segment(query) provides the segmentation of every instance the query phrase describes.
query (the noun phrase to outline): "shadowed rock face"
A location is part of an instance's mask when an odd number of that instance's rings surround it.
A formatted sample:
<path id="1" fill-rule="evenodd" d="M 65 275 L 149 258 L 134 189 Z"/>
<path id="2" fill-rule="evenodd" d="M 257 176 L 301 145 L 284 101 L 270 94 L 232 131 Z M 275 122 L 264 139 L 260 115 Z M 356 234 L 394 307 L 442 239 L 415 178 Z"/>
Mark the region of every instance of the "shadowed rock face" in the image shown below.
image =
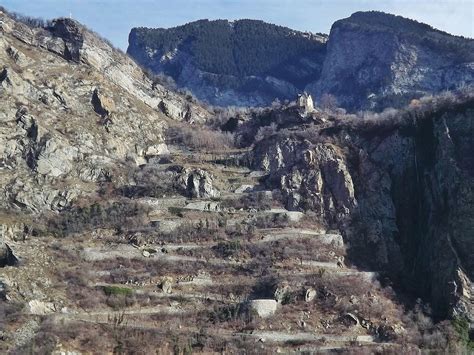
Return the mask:
<path id="1" fill-rule="evenodd" d="M 81 60 L 80 50 L 81 50 L 84 42 L 84 38 L 83 33 L 79 24 L 73 20 L 65 18 L 64 19 L 54 20 L 50 28 L 51 33 L 55 36 L 63 39 L 65 44 L 64 51 L 64 55 L 66 59 L 77 62 Z"/>
<path id="2" fill-rule="evenodd" d="M 7 244 L 0 241 L 0 267 L 11 266 L 15 266 L 18 262 L 18 260 L 13 253 L 11 249 Z"/>
<path id="3" fill-rule="evenodd" d="M 351 243 L 350 257 L 356 264 L 378 270 L 387 270 L 401 280 L 404 286 L 432 303 L 436 316 L 467 315 L 473 322 L 473 313 L 470 296 L 474 267 L 472 256 L 474 252 L 474 190 L 473 157 L 474 101 L 471 99 L 454 107 L 436 110 L 425 116 L 411 119 L 402 124 L 395 123 L 389 128 L 370 128 L 323 130 L 320 135 L 326 135 L 331 143 L 319 142 L 313 143 L 303 138 L 276 136 L 257 145 L 252 154 L 255 168 L 268 171 L 267 184 L 271 187 L 281 189 L 287 208 L 291 209 L 315 211 L 318 218 L 329 227 L 345 231 L 345 239 Z"/>

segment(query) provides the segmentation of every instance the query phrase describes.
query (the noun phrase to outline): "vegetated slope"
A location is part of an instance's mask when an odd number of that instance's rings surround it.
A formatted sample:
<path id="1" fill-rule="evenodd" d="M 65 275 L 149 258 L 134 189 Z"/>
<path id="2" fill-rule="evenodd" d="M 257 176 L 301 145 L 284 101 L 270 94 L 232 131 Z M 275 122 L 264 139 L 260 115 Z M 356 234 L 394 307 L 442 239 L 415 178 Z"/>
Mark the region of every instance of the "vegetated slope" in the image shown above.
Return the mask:
<path id="1" fill-rule="evenodd" d="M 381 110 L 390 106 L 399 107 L 407 104 L 409 100 L 427 94 L 456 89 L 474 83 L 474 40 L 448 34 L 421 23 L 398 16 L 372 11 L 374 12 L 358 12 L 347 18 L 335 22 L 330 33 L 327 52 L 321 77 L 308 86 L 308 90 L 318 97 L 325 93 L 333 94 L 338 100 L 341 106 L 349 109 L 372 108 Z"/>
<path id="2" fill-rule="evenodd" d="M 318 76 L 325 50 L 325 36 L 305 33 L 255 20 L 242 20 L 236 21 L 218 20 L 214 21 L 203 20 L 170 29 L 133 28 L 130 34 L 128 53 L 142 65 L 158 73 L 164 73 L 174 78 L 179 86 L 188 88 L 199 98 L 216 105 L 269 105 L 275 98 L 286 99 L 293 99 L 298 91 L 303 90 L 304 86 Z"/>

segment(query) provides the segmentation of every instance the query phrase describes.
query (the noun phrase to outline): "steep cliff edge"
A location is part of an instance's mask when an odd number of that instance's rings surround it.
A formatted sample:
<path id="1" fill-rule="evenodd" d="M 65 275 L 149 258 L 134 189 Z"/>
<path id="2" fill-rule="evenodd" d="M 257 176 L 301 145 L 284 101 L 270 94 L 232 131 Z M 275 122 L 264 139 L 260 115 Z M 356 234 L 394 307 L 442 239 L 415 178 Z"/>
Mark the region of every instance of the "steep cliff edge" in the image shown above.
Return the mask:
<path id="1" fill-rule="evenodd" d="M 474 238 L 473 189 L 474 185 L 473 162 L 474 143 L 473 138 L 474 100 L 469 96 L 459 102 L 431 103 L 429 109 L 401 111 L 386 119 L 332 121 L 330 116 L 328 123 L 303 130 L 296 127 L 280 131 L 257 144 L 252 154 L 253 166 L 267 172 L 266 182 L 269 187 L 280 189 L 288 209 L 316 211 L 315 217 L 330 228 L 339 228 L 351 246 L 349 253 L 353 262 L 363 267 L 387 271 L 408 289 L 431 303 L 437 316 L 467 316 L 473 323 L 472 293 Z"/>

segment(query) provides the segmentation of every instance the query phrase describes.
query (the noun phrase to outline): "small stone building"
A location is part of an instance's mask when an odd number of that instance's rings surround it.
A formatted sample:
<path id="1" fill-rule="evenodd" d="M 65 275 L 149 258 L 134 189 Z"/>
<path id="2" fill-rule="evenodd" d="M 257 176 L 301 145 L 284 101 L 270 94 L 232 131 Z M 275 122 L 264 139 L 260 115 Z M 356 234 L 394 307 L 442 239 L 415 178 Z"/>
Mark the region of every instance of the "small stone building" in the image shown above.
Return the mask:
<path id="1" fill-rule="evenodd" d="M 314 103 L 312 98 L 311 95 L 305 92 L 303 93 L 298 95 L 297 103 L 298 107 L 306 112 L 310 112 L 314 111 Z"/>

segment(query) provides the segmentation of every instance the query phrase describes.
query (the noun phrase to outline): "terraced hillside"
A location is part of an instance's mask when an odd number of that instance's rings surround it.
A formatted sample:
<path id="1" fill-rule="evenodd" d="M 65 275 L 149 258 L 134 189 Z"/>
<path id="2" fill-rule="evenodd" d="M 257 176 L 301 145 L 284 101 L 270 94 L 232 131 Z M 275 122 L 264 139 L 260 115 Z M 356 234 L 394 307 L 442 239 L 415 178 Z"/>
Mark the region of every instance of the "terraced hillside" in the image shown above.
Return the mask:
<path id="1" fill-rule="evenodd" d="M 4 337 L 6 343 L 21 352 L 32 346 L 43 351 L 65 349 L 84 352 L 91 347 L 101 352 L 122 350 L 149 353 L 153 351 L 219 351 L 234 352 L 244 349 L 248 352 L 272 353 L 278 348 L 282 351 L 345 349 L 349 348 L 399 351 L 403 347 L 397 339 L 406 336 L 409 327 L 391 287 L 380 286 L 378 273 L 358 270 L 344 260 L 346 246 L 339 231 L 328 231 L 316 224 L 305 213 L 286 211 L 259 182 L 263 172 L 217 164 L 208 156 L 200 157 L 175 149 L 171 163 L 156 166 L 156 175 L 165 172 L 178 162 L 191 168 L 205 170 L 214 176 L 216 186 L 222 186 L 218 197 L 193 198 L 174 195 L 157 198 L 145 197 L 132 199 L 145 211 L 142 225 L 135 227 L 124 225 L 119 230 L 102 228 L 80 233 L 67 233 L 58 239 L 46 235 L 32 239 L 13 241 L 9 244 L 21 258 L 19 266 L 3 269 L 2 274 L 9 284 L 15 285 L 8 294 L 10 302 L 6 316 L 9 320 Z M 25 312 L 16 308 L 26 295 L 30 296 Z"/>
<path id="2" fill-rule="evenodd" d="M 472 339 L 473 215 L 473 128 L 474 96 L 471 89 L 413 101 L 408 107 L 379 114 L 345 115 L 342 110 L 314 108 L 307 94 L 294 103 L 258 110 L 213 110 L 150 79 L 133 61 L 72 19 L 59 19 L 47 24 L 16 19 L 0 8 L 0 311 L 0 354 L 138 354 L 241 353 L 245 354 L 319 352 L 352 353 L 415 353 L 421 350 L 454 353 L 472 349 Z"/>

